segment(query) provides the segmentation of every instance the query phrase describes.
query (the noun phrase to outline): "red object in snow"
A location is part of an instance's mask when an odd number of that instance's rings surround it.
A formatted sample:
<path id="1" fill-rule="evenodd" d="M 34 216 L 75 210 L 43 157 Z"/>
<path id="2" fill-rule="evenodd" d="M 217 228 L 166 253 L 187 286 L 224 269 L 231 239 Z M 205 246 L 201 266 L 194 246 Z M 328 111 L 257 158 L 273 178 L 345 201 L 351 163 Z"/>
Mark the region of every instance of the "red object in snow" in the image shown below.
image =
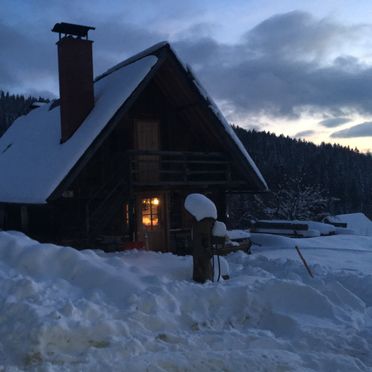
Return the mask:
<path id="1" fill-rule="evenodd" d="M 142 241 L 135 241 L 131 242 L 124 242 L 120 244 L 120 245 L 123 250 L 136 249 L 144 249 L 145 247 L 145 243 Z"/>

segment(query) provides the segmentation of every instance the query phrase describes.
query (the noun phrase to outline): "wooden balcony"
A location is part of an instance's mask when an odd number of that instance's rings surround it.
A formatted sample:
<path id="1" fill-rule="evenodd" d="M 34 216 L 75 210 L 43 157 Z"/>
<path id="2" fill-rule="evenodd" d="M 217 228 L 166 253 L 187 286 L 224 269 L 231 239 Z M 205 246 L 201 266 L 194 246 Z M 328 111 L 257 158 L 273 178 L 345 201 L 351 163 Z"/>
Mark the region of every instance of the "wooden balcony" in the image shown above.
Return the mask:
<path id="1" fill-rule="evenodd" d="M 164 151 L 146 151 L 132 150 L 128 151 L 130 180 L 131 184 L 135 186 L 141 186 L 188 185 L 232 185 L 237 186 L 245 183 L 242 181 L 233 179 L 232 168 L 231 162 L 227 160 L 223 154 L 219 153 L 186 152 Z"/>

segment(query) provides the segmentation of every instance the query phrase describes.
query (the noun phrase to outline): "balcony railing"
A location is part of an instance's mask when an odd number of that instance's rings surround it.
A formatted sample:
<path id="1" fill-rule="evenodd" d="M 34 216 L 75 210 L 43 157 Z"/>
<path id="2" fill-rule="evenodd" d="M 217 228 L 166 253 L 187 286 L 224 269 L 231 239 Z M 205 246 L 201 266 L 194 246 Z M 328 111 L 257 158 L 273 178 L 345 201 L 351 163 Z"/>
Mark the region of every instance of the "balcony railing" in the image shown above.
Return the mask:
<path id="1" fill-rule="evenodd" d="M 236 183 L 232 178 L 231 167 L 231 163 L 220 153 L 183 152 L 167 151 L 148 151 L 133 150 L 128 151 L 129 161 L 129 172 L 132 185 L 162 185 L 167 184 L 171 185 L 184 184 L 188 185 L 207 184 L 219 184 Z"/>

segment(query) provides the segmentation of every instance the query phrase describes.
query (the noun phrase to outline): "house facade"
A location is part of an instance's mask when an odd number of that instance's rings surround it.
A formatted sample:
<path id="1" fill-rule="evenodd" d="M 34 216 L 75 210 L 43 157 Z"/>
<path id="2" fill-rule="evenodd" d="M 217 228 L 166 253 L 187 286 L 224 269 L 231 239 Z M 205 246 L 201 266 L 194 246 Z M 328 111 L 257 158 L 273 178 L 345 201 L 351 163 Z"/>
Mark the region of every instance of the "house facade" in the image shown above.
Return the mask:
<path id="1" fill-rule="evenodd" d="M 66 24 L 57 24 L 53 30 L 59 33 L 58 51 L 59 59 L 60 99 L 30 112 L 27 116 L 18 119 L 0 139 L 0 227 L 22 231 L 39 240 L 81 247 L 111 247 L 124 248 L 145 246 L 149 249 L 178 252 L 186 245 L 190 234 L 191 222 L 183 207 L 185 197 L 192 192 L 203 193 L 216 203 L 220 221 L 225 219 L 227 193 L 262 192 L 268 190 L 265 181 L 232 129 L 199 83 L 190 69 L 181 62 L 168 43 L 160 43 L 115 66 L 93 81 L 91 49 L 93 43 L 86 37 L 90 28 Z"/>

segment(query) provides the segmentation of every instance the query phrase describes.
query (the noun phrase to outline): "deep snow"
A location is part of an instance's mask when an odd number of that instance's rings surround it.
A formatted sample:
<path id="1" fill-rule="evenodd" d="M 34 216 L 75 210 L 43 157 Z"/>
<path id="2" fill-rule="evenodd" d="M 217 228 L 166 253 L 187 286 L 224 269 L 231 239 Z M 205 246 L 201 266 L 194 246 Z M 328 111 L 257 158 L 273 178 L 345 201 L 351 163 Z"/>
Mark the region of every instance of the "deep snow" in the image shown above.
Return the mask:
<path id="1" fill-rule="evenodd" d="M 231 280 L 202 285 L 191 282 L 192 262 L 191 257 L 179 257 L 169 254 L 135 251 L 113 254 L 90 250 L 80 252 L 71 248 L 37 243 L 20 233 L 0 231 L 0 368 L 11 371 L 24 370 L 47 371 L 81 370 L 86 371 L 211 371 L 370 371 L 372 367 L 372 355 L 370 349 L 372 341 L 372 237 L 341 235 L 303 239 L 293 239 L 252 233 L 253 254 L 236 253 L 225 257 L 230 271 Z M 298 244 L 316 277 L 311 280 L 293 247 Z"/>

